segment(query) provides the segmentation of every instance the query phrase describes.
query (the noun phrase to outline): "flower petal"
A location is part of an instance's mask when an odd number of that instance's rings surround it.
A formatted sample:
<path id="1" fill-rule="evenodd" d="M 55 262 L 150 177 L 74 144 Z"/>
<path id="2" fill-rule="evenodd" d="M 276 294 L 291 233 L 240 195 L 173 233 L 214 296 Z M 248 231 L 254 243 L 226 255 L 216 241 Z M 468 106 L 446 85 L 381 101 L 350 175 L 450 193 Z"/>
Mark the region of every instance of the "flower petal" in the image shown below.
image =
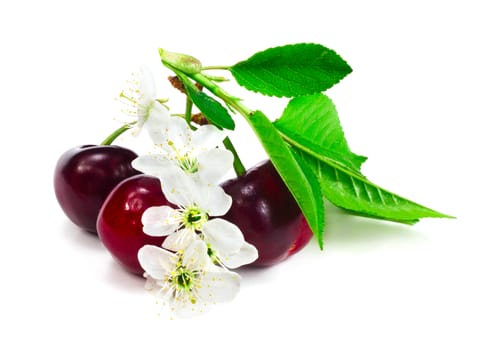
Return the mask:
<path id="1" fill-rule="evenodd" d="M 159 154 L 148 154 L 146 155 L 141 155 L 134 159 L 131 163 L 132 167 L 137 170 L 142 172 L 147 175 L 159 177 L 162 173 L 164 169 L 169 167 L 176 166 L 175 162 L 168 159 L 163 155 Z"/>
<path id="2" fill-rule="evenodd" d="M 156 89 L 155 82 L 152 71 L 145 65 L 140 66 L 140 76 L 139 74 L 140 82 L 140 90 L 142 94 L 143 101 L 151 101 L 155 99 L 156 95 Z"/>
<path id="3" fill-rule="evenodd" d="M 244 240 L 243 235 L 237 226 L 228 221 L 221 219 L 213 219 L 203 224 L 202 232 L 205 237 L 205 242 L 209 244 L 216 254 L 229 255 L 238 252 L 243 244 Z"/>
<path id="4" fill-rule="evenodd" d="M 177 252 L 177 251 L 186 249 L 197 237 L 196 233 L 188 229 L 182 229 L 177 231 L 170 234 L 164 241 L 162 245 L 163 248 Z"/>
<path id="5" fill-rule="evenodd" d="M 157 280 L 153 279 L 149 274 L 145 272 L 143 275 L 143 278 L 144 276 L 146 280 L 145 285 L 145 290 L 152 291 L 157 288 Z"/>
<path id="6" fill-rule="evenodd" d="M 142 128 L 144 124 L 144 118 L 142 118 L 138 117 L 137 122 L 130 130 L 131 130 L 130 132 L 133 137 L 137 137 L 141 134 Z"/>
<path id="7" fill-rule="evenodd" d="M 186 207 L 195 204 L 195 201 L 197 186 L 192 178 L 185 173 L 178 167 L 168 167 L 163 169 L 159 177 L 162 184 L 162 189 L 168 201 L 179 206 Z"/>
<path id="8" fill-rule="evenodd" d="M 165 127 L 165 134 L 164 132 L 165 139 L 161 142 L 163 142 L 162 147 L 166 151 L 175 153 L 176 151 L 180 153 L 181 156 L 183 156 L 189 151 L 192 137 L 192 131 L 189 127 L 186 122 L 183 118 L 171 116 L 167 120 Z"/>
<path id="9" fill-rule="evenodd" d="M 220 270 L 215 270 L 213 271 L 206 271 L 201 283 L 202 287 L 198 289 L 199 298 L 206 303 L 226 302 L 234 299 L 238 293 L 240 288 L 240 276 L 236 273 L 230 271 Z"/>
<path id="10" fill-rule="evenodd" d="M 173 300 L 174 290 L 168 282 L 163 280 L 158 280 L 157 279 L 155 288 L 151 290 L 155 293 L 154 294 L 157 299 L 161 299 L 163 301 L 164 305 L 169 304 L 174 301 Z"/>
<path id="11" fill-rule="evenodd" d="M 219 258 L 225 266 L 230 269 L 234 269 L 239 267 L 245 265 L 249 264 L 255 261 L 258 257 L 258 252 L 255 246 L 244 241 L 239 251 L 235 253 L 228 256 L 219 256 Z"/>
<path id="12" fill-rule="evenodd" d="M 201 153 L 197 155 L 198 167 L 198 174 L 201 179 L 209 184 L 217 184 L 228 171 L 232 168 L 233 162 L 233 156 L 231 152 L 224 149 L 215 148 Z"/>
<path id="13" fill-rule="evenodd" d="M 138 260 L 141 266 L 145 271 L 148 276 L 154 279 L 159 280 L 163 280 L 174 268 L 178 258 L 174 254 L 156 246 L 150 245 L 145 245 L 137 252 Z"/>
<path id="14" fill-rule="evenodd" d="M 224 215 L 228 211 L 231 206 L 232 202 L 232 198 L 224 192 L 224 190 L 220 186 L 208 184 L 196 183 L 196 191 L 191 195 L 194 195 L 194 201 L 201 209 L 205 211 L 211 216 L 220 216 Z"/>
<path id="15" fill-rule="evenodd" d="M 174 232 L 179 226 L 178 219 L 175 218 L 176 210 L 168 206 L 159 206 L 155 207 L 149 207 L 143 212 L 141 220 L 143 225 L 143 232 L 151 236 L 166 236 Z"/>
<path id="16" fill-rule="evenodd" d="M 164 142 L 166 138 L 165 131 L 167 126 L 167 122 L 170 117 L 167 109 L 157 101 L 153 101 L 151 107 L 148 111 L 148 115 L 144 126 L 154 144 L 160 145 Z"/>
<path id="17" fill-rule="evenodd" d="M 205 151 L 216 147 L 220 145 L 225 137 L 226 137 L 226 133 L 213 125 L 202 125 L 194 132 L 192 136 L 191 145 L 195 150 L 195 156 L 199 152 Z"/>
<path id="18" fill-rule="evenodd" d="M 184 250 L 183 259 L 183 264 L 187 269 L 191 271 L 196 270 L 204 270 L 208 263 L 209 263 L 210 259 L 207 253 L 207 246 L 203 241 L 199 240 L 193 240 L 189 246 Z"/>

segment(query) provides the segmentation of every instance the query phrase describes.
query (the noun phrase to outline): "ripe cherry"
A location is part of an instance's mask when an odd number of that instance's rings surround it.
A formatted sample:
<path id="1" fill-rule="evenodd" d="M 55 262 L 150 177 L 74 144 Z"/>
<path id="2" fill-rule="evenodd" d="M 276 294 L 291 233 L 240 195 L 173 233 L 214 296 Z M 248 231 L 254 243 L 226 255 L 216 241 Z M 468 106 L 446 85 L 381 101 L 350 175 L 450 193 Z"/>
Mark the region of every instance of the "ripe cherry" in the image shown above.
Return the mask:
<path id="1" fill-rule="evenodd" d="M 244 175 L 226 182 L 222 185 L 227 193 L 233 197 L 232 209 L 223 217 L 238 226 L 244 234 L 246 240 L 256 246 L 260 257 L 251 265 L 258 266 L 269 266 L 279 262 L 302 249 L 311 238 L 312 234 L 298 206 L 280 177 L 270 162 L 266 161 L 251 169 Z M 160 182 L 157 178 L 145 175 L 138 175 L 123 181 L 110 193 L 102 207 L 97 222 L 98 234 L 102 242 L 116 260 L 128 271 L 137 274 L 142 274 L 143 271 L 137 259 L 137 252 L 144 244 L 161 245 L 165 237 L 154 237 L 144 234 L 141 218 L 144 211 L 149 207 L 166 205 L 173 206 L 165 197 L 161 189 Z"/>
<path id="2" fill-rule="evenodd" d="M 137 255 L 138 251 L 143 245 L 148 244 L 160 246 L 166 237 L 153 237 L 145 234 L 142 229 L 143 227 L 141 220 L 143 212 L 148 208 L 154 206 L 161 206 L 165 205 L 172 206 L 166 199 L 162 191 L 159 179 L 146 175 L 137 175 L 123 181 L 118 185 L 114 189 L 108 196 L 101 209 L 97 222 L 97 227 L 99 238 L 114 258 L 117 261 L 128 271 L 135 274 L 142 274 L 143 270 L 138 262 Z"/>
<path id="3" fill-rule="evenodd" d="M 61 207 L 69 219 L 75 224 L 85 230 L 96 233 L 96 222 L 99 211 L 104 201 L 113 188 L 123 180 L 129 177 L 141 173 L 131 167 L 131 161 L 137 157 L 136 153 L 126 148 L 112 145 L 85 145 L 72 148 L 62 154 L 57 163 L 54 174 L 54 184 L 56 197 Z"/>
<path id="4" fill-rule="evenodd" d="M 270 266 L 283 260 L 302 249 L 308 242 L 312 236 L 310 229 L 296 202 L 271 162 L 267 160 L 248 170 L 243 176 L 229 180 L 222 185 L 224 189 L 233 199 L 232 207 L 224 217 L 238 226 L 243 233 L 246 241 L 254 245 L 258 249 L 259 257 L 252 265 L 257 266 Z"/>

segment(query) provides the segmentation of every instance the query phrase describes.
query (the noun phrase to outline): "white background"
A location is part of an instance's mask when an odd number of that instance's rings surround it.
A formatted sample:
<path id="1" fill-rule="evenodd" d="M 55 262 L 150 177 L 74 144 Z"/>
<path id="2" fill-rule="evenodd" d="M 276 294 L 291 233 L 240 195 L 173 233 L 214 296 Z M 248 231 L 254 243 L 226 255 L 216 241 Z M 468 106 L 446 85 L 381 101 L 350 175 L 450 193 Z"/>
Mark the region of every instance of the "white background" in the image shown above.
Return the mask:
<path id="1" fill-rule="evenodd" d="M 110 348 L 121 349 L 178 348 L 254 349 L 258 348 L 407 349 L 496 349 L 496 307 L 495 295 L 496 237 L 493 220 L 495 213 L 494 131 L 496 79 L 495 24 L 491 1 L 310 1 L 164 1 L 75 2 L 47 0 L 4 2 L 0 5 L 0 77 L 2 172 L 1 278 L 0 311 L 2 349 L 29 349 L 62 346 L 71 349 Z M 64 216 L 53 195 L 52 177 L 56 160 L 66 149 L 81 144 L 98 143 L 118 125 L 119 107 L 114 100 L 130 73 L 146 62 L 156 74 L 163 97 L 171 97 L 182 109 L 182 98 L 165 82 L 168 72 L 159 65 L 157 47 L 195 55 L 206 65 L 232 64 L 268 47 L 297 42 L 318 42 L 339 52 L 355 71 L 327 93 L 336 103 L 351 149 L 370 158 L 362 169 L 371 180 L 395 192 L 433 208 L 457 216 L 458 220 L 425 220 L 412 228 L 348 216 L 330 208 L 323 252 L 313 243 L 288 261 L 267 270 L 243 271 L 242 291 L 233 303 L 219 305 L 202 318 L 170 321 L 143 289 L 143 281 L 122 271 L 95 237 L 79 231 Z M 275 119 L 287 101 L 264 98 L 237 88 L 232 84 L 225 87 L 244 98 L 248 107 L 260 109 Z M 237 134 L 233 135 L 248 166 L 265 156 L 239 117 Z M 139 147 L 137 141 L 126 136 L 117 143 L 131 148 Z"/>

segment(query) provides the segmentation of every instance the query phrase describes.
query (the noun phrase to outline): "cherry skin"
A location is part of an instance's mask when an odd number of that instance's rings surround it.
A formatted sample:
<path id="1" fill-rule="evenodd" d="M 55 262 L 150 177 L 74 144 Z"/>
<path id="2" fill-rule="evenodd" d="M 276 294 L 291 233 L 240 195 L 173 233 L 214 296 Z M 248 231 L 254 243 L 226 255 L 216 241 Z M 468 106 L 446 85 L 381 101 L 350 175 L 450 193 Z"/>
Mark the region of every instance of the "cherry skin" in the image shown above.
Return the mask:
<path id="1" fill-rule="evenodd" d="M 260 256 L 251 266 L 269 266 L 282 261 L 303 248 L 313 235 L 297 204 L 273 166 L 268 160 L 251 169 L 243 176 L 227 181 L 222 185 L 226 192 L 233 197 L 233 205 L 224 218 L 236 224 L 242 231 L 246 240 L 257 247 Z M 140 275 L 144 272 L 137 259 L 138 250 L 145 244 L 160 246 L 166 237 L 152 237 L 144 233 L 141 218 L 145 210 L 150 207 L 167 205 L 174 207 L 165 197 L 161 189 L 160 181 L 154 177 L 146 175 L 137 175 L 123 181 L 109 194 L 100 211 L 97 222 L 97 227 L 99 238 L 110 253 L 127 271 Z"/>
<path id="2" fill-rule="evenodd" d="M 113 189 L 105 201 L 100 211 L 97 222 L 97 228 L 99 237 L 101 241 L 116 261 L 117 261 L 129 272 L 140 275 L 144 272 L 139 263 L 137 257 L 138 250 L 146 244 L 160 246 L 166 237 L 155 237 L 149 236 L 143 232 L 141 218 L 144 211 L 148 208 L 154 206 L 173 205 L 167 201 L 162 191 L 159 179 L 148 175 L 137 175 L 123 181 Z"/>
<path id="3" fill-rule="evenodd" d="M 304 214 L 301 214 L 299 223 L 300 223 L 298 230 L 299 234 L 297 238 L 293 243 L 288 253 L 288 257 L 295 254 L 301 250 L 308 244 L 310 240 L 313 236 L 313 234 L 306 220 L 303 215 Z"/>
<path id="4" fill-rule="evenodd" d="M 141 173 L 131 167 L 131 163 L 138 155 L 127 148 L 111 145 L 84 145 L 72 148 L 62 154 L 57 163 L 54 174 L 54 185 L 56 197 L 62 209 L 68 218 L 75 224 L 85 230 L 96 233 L 96 222 L 99 211 L 104 201 L 113 188 L 123 180 Z"/>
<path id="5" fill-rule="evenodd" d="M 258 249 L 259 257 L 251 266 L 270 266 L 282 261 L 303 248 L 313 235 L 299 207 L 271 162 L 266 160 L 253 167 L 240 177 L 226 181 L 222 186 L 227 194 L 231 196 L 233 200 L 232 206 L 228 212 L 223 218 L 236 224 L 243 233 L 246 241 L 254 245 Z"/>

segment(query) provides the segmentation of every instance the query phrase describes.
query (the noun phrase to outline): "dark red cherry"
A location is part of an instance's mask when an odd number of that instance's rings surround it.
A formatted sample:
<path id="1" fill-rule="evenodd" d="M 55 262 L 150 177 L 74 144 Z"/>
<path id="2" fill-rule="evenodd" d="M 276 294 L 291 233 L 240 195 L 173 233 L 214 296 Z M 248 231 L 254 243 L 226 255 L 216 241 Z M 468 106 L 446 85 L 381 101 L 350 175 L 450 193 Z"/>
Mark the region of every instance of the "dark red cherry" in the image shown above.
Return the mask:
<path id="1" fill-rule="evenodd" d="M 271 162 L 267 160 L 248 170 L 243 176 L 229 180 L 222 185 L 223 189 L 233 198 L 233 204 L 229 211 L 224 217 L 238 226 L 243 233 L 246 241 L 252 244 L 258 249 L 259 257 L 252 265 L 257 266 L 269 266 L 282 261 L 303 248 L 308 242 L 312 236 L 311 231 L 296 202 Z"/>
<path id="2" fill-rule="evenodd" d="M 293 243 L 289 251 L 289 256 L 290 256 L 298 252 L 304 248 L 308 243 L 313 236 L 313 234 L 306 220 L 303 215 L 301 213 L 299 229 L 298 227 L 299 234 L 297 238 Z"/>
<path id="3" fill-rule="evenodd" d="M 123 180 L 141 173 L 131 167 L 131 162 L 137 157 L 136 153 L 126 148 L 112 145 L 83 145 L 67 150 L 58 160 L 54 174 L 54 184 L 56 197 L 61 207 L 69 219 L 78 226 L 88 231 L 96 233 L 96 222 L 99 211 L 104 201 L 113 188 Z"/>
<path id="4" fill-rule="evenodd" d="M 115 260 L 119 262 L 125 269 L 134 274 L 141 274 L 144 272 L 139 263 L 137 257 L 138 250 L 145 244 L 150 244 L 160 246 L 166 237 L 154 237 L 146 235 L 142 230 L 143 226 L 141 220 L 142 215 L 145 210 L 150 207 L 167 205 L 172 206 L 166 199 L 161 189 L 160 181 L 157 178 L 146 175 L 137 175 L 123 181 L 109 194 L 100 211 L 97 222 L 97 227 L 99 238 L 111 254 Z"/>

